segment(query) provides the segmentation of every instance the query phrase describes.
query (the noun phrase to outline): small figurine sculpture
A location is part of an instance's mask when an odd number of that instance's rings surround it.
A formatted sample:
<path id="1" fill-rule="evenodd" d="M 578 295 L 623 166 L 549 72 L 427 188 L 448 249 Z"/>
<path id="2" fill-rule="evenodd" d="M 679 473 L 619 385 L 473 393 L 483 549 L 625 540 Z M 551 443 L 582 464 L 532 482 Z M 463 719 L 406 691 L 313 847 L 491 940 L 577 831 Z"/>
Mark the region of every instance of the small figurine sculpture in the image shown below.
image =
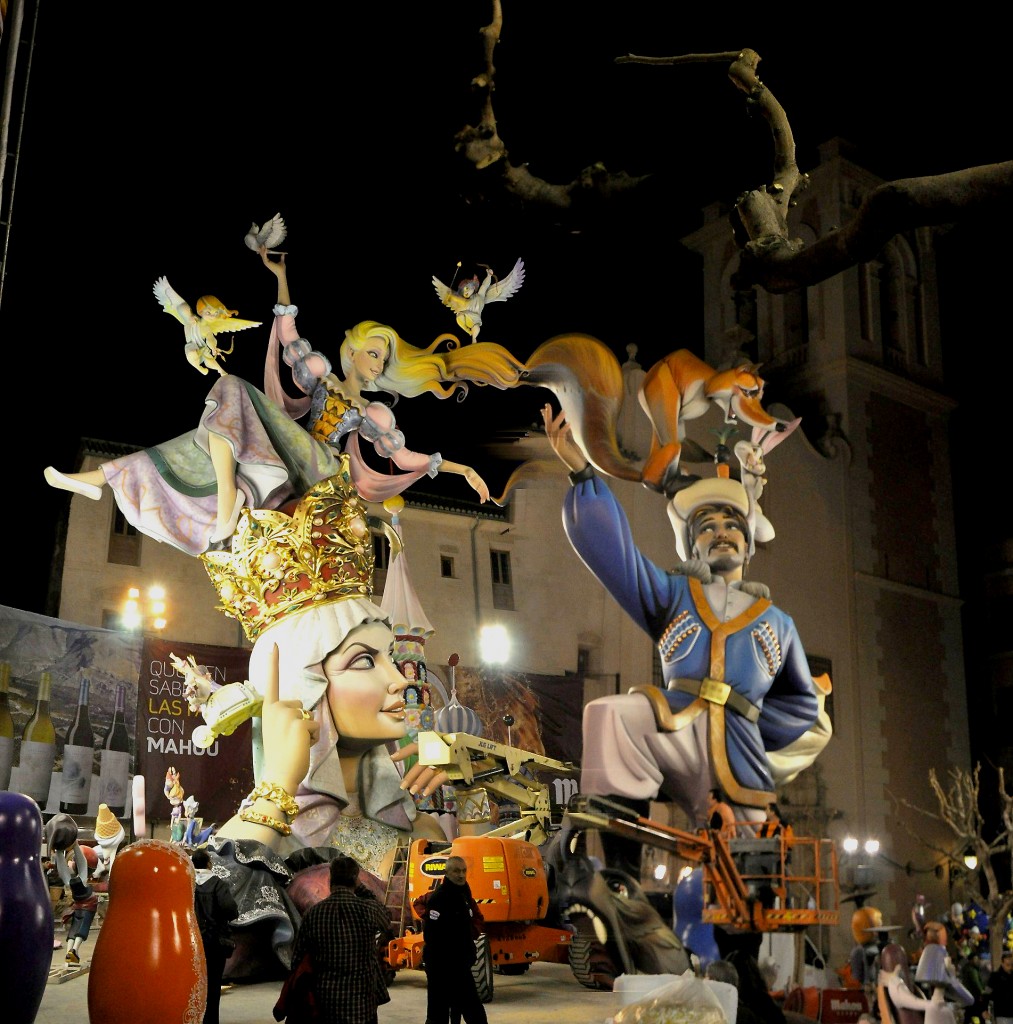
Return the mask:
<path id="1" fill-rule="evenodd" d="M 232 332 L 260 326 L 262 322 L 234 319 L 238 311 L 226 308 L 216 297 L 209 295 L 202 296 L 196 303 L 196 316 L 186 301 L 177 293 L 164 276 L 155 281 L 153 292 L 165 310 L 182 323 L 185 331 L 185 357 L 201 374 L 206 375 L 210 367 L 223 377 L 227 373 L 217 360 L 233 352 L 234 342 L 227 350 L 219 348 L 216 336 L 217 332 Z"/>
<path id="2" fill-rule="evenodd" d="M 182 822 L 184 795 L 184 790 L 181 784 L 179 770 L 174 766 L 169 766 L 166 773 L 163 790 L 171 805 L 170 824 L 170 837 L 173 842 L 182 842 L 185 826 Z"/>
<path id="3" fill-rule="evenodd" d="M 220 735 L 231 735 L 241 723 L 259 714 L 263 701 L 247 682 L 229 683 L 216 688 L 211 679 L 191 655 L 184 661 L 170 652 L 169 657 L 176 670 L 184 677 L 184 695 L 191 713 L 201 713 L 206 725 L 199 726 L 193 731 L 192 741 L 199 747 L 206 748 L 211 747 Z"/>
<path id="4" fill-rule="evenodd" d="M 183 845 L 190 847 L 197 847 L 205 844 L 215 825 L 203 828 L 203 818 L 196 816 L 200 804 L 191 793 L 183 802 L 183 815 L 182 822 L 184 826 L 184 830 L 181 841 Z"/>
<path id="5" fill-rule="evenodd" d="M 800 418 L 795 418 L 782 430 L 772 430 L 754 427 L 750 441 L 739 440 L 733 448 L 740 465 L 740 479 L 748 494 L 755 511 L 754 515 L 755 523 L 754 534 L 756 542 L 765 543 L 774 538 L 775 532 L 771 523 L 763 514 L 759 503 L 759 499 L 767 482 L 765 455 L 791 434 L 800 423 Z"/>
<path id="6" fill-rule="evenodd" d="M 445 284 L 434 276 L 432 282 L 442 303 L 454 311 L 457 324 L 470 336 L 472 343 L 476 342 L 482 325 L 482 314 L 485 306 L 490 302 L 507 300 L 518 291 L 524 280 L 524 262 L 519 258 L 508 275 L 500 281 L 495 282 L 493 270 L 487 267 L 485 278 L 480 284 L 477 275 L 464 280 L 455 289 Z"/>
<path id="7" fill-rule="evenodd" d="M 98 807 L 94 832 L 97 844 L 98 864 L 92 874 L 94 880 L 107 880 L 109 876 L 118 849 L 125 837 L 125 829 L 106 804 L 102 803 Z"/>
<path id="8" fill-rule="evenodd" d="M 67 950 L 64 958 L 69 967 L 77 967 L 81 962 L 81 948 L 88 937 L 98 906 L 98 896 L 87 880 L 86 871 L 79 872 L 79 865 L 75 862 L 69 884 L 72 896 L 72 902 L 62 915 L 62 920 L 65 925 L 69 925 L 67 935 Z"/>

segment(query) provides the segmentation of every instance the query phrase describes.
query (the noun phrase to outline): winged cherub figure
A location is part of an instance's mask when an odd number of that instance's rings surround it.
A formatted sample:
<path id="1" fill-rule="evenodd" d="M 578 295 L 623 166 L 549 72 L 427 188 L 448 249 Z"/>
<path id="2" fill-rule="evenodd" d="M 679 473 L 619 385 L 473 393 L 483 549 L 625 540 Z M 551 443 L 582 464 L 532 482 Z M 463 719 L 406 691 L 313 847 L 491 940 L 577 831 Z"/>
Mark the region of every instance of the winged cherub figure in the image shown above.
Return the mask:
<path id="1" fill-rule="evenodd" d="M 495 276 L 491 268 L 486 268 L 485 278 L 480 284 L 477 276 L 465 279 L 454 290 L 434 276 L 432 282 L 442 303 L 454 311 L 457 324 L 470 335 L 472 343 L 477 341 L 482 324 L 482 313 L 488 302 L 505 301 L 517 292 L 524 280 L 524 267 L 522 259 L 518 259 L 510 272 L 504 279 L 494 282 Z"/>
<path id="2" fill-rule="evenodd" d="M 232 352 L 234 343 L 227 349 L 218 348 L 216 334 L 220 332 L 234 332 L 261 325 L 261 323 L 235 318 L 237 311 L 228 309 L 214 296 L 208 295 L 201 297 L 196 304 L 196 315 L 186 301 L 177 293 L 164 276 L 155 281 L 153 292 L 165 311 L 173 316 L 183 324 L 186 338 L 185 357 L 201 374 L 207 375 L 209 369 L 213 369 L 223 377 L 227 373 L 218 360 Z"/>

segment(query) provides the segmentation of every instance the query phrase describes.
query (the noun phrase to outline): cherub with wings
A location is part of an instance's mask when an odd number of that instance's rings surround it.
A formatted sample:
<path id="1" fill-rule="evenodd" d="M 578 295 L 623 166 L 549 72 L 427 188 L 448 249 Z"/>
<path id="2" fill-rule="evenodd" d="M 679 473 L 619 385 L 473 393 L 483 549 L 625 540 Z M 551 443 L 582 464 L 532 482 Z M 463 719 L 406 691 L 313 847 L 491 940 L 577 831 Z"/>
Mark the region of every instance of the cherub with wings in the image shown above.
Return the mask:
<path id="1" fill-rule="evenodd" d="M 186 338 L 185 357 L 202 374 L 206 375 L 209 369 L 213 369 L 223 377 L 227 372 L 218 361 L 233 351 L 234 343 L 227 349 L 219 349 L 216 336 L 217 332 L 234 332 L 261 325 L 261 323 L 235 318 L 238 311 L 227 309 L 218 299 L 211 295 L 202 296 L 196 303 L 196 315 L 186 301 L 177 293 L 164 276 L 155 281 L 153 292 L 167 313 L 171 314 L 183 324 Z"/>
<path id="2" fill-rule="evenodd" d="M 477 275 L 462 281 L 455 290 L 434 276 L 432 281 L 441 302 L 455 312 L 457 324 L 469 334 L 473 343 L 477 340 L 482 324 L 482 313 L 486 304 L 496 301 L 504 301 L 516 293 L 524 281 L 524 267 L 522 259 L 518 258 L 510 273 L 501 280 L 496 280 L 492 269 L 487 266 L 485 278 L 480 284 Z"/>

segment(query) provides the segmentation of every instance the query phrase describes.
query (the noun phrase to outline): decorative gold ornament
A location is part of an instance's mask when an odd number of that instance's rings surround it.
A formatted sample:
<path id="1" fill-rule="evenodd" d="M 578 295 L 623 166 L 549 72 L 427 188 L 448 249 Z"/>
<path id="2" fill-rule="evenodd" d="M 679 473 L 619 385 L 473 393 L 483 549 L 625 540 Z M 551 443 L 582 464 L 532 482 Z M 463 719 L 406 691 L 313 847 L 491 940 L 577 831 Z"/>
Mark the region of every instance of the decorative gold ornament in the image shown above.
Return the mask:
<path id="1" fill-rule="evenodd" d="M 291 502 L 281 510 L 243 509 L 229 551 L 208 552 L 200 556 L 221 601 L 218 609 L 239 621 L 249 641 L 255 641 L 268 627 L 291 614 L 338 600 L 372 597 L 374 558 L 371 525 L 385 530 L 395 552 L 400 549 L 400 540 L 389 525 L 366 515 L 363 503 L 351 481 L 347 455 L 341 457 L 341 472 L 314 485 L 298 502 Z"/>
<path id="2" fill-rule="evenodd" d="M 254 812 L 248 809 L 244 809 L 239 815 L 240 819 L 245 822 L 262 825 L 272 829 L 284 837 L 290 836 L 292 832 L 291 826 L 281 820 L 273 818 L 271 816 Z"/>
<path id="3" fill-rule="evenodd" d="M 289 819 L 297 816 L 300 810 L 299 805 L 289 793 L 279 784 L 262 781 L 250 792 L 247 799 L 253 803 L 258 799 L 263 799 L 275 804 Z"/>

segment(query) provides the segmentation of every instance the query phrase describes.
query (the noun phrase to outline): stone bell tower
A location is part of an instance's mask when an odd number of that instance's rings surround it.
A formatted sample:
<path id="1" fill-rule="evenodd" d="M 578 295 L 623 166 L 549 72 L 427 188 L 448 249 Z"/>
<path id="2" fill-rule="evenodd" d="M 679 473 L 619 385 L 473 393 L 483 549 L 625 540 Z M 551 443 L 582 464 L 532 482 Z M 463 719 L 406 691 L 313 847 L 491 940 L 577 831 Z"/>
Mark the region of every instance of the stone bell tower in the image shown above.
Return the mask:
<path id="1" fill-rule="evenodd" d="M 834 838 L 876 836 L 883 847 L 874 869 L 875 904 L 891 922 L 906 920 L 915 892 L 926 893 L 940 915 L 948 904 L 946 870 L 940 871 L 938 850 L 950 847 L 954 838 L 933 820 L 897 805 L 898 796 L 930 810 L 936 804 L 927 778 L 931 767 L 945 780 L 949 768 L 970 768 L 970 747 L 950 465 L 950 419 L 956 405 L 944 382 L 934 230 L 923 227 L 892 238 L 873 261 L 855 266 L 819 284 L 781 296 L 757 290 L 735 292 L 731 283 L 739 258 L 726 210 L 715 204 L 705 211 L 703 226 L 682 241 L 702 258 L 706 361 L 719 368 L 738 360 L 760 363 L 768 410 L 783 405 L 802 418 L 801 430 L 770 454 L 762 511 L 776 525 L 776 538 L 757 553 L 748 574 L 770 585 L 773 598 L 794 616 L 815 671 L 829 671 L 834 688 L 828 700 L 835 735 L 815 765 L 787 789 L 788 816 L 802 818 Z M 848 222 L 865 197 L 881 180 L 856 163 L 842 139 L 823 144 L 809 187 L 791 212 L 792 236 L 811 241 Z M 842 936 L 852 906 L 841 906 Z M 841 862 L 842 890 L 849 880 L 846 858 Z"/>

